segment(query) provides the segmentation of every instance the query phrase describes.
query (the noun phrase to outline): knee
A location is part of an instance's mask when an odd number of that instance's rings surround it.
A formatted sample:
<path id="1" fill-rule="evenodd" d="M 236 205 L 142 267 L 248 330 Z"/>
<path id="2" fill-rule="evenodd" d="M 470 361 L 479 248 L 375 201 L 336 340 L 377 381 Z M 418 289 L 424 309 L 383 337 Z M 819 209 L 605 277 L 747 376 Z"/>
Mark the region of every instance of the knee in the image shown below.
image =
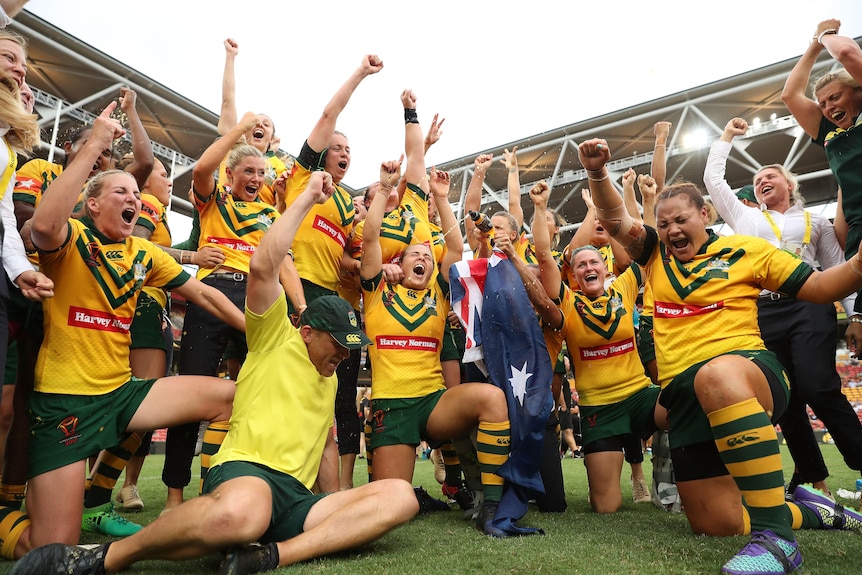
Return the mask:
<path id="1" fill-rule="evenodd" d="M 271 505 L 262 505 L 259 500 L 252 501 L 248 498 L 227 497 L 219 499 L 217 490 L 215 493 L 204 497 L 209 499 L 209 508 L 205 514 L 206 518 L 200 522 L 201 526 L 206 528 L 208 534 L 222 534 L 224 544 L 249 542 L 258 540 L 267 529 L 271 520 Z"/>
<path id="2" fill-rule="evenodd" d="M 621 506 L 622 500 L 621 496 L 619 494 L 615 497 L 604 494 L 602 495 L 594 494 L 591 490 L 589 498 L 591 507 L 594 512 L 600 514 L 611 514 L 617 512 Z"/>
<path id="3" fill-rule="evenodd" d="M 393 527 L 407 522 L 419 512 L 419 504 L 412 486 L 409 482 L 401 479 L 384 479 L 374 482 L 378 487 L 377 495 L 381 498 L 383 503 L 381 507 L 389 513 L 388 520 Z"/>
<path id="4" fill-rule="evenodd" d="M 501 389 L 494 385 L 490 384 L 478 384 L 481 396 L 477 398 L 477 404 L 487 410 L 482 419 L 488 421 L 502 421 L 508 419 L 508 410 L 505 393 Z"/>

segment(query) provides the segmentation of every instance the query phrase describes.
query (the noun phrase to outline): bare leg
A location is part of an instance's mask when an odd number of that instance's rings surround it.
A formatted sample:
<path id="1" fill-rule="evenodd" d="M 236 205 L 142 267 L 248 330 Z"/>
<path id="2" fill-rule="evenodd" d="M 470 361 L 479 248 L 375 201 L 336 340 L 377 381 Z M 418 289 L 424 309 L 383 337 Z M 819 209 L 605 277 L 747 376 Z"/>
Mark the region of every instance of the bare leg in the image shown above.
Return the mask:
<path id="1" fill-rule="evenodd" d="M 80 536 L 83 507 L 83 496 L 85 481 L 85 463 L 83 460 L 36 476 L 29 480 L 27 499 L 27 512 L 31 519 L 30 542 L 34 547 L 52 543 L 63 543 L 69 545 L 77 545 Z"/>
<path id="2" fill-rule="evenodd" d="M 614 451 L 589 453 L 585 458 L 585 464 L 587 471 L 589 487 L 589 498 L 592 509 L 597 513 L 613 513 L 618 510 L 622 502 L 622 495 L 620 485 L 620 478 L 624 460 L 622 452 Z"/>

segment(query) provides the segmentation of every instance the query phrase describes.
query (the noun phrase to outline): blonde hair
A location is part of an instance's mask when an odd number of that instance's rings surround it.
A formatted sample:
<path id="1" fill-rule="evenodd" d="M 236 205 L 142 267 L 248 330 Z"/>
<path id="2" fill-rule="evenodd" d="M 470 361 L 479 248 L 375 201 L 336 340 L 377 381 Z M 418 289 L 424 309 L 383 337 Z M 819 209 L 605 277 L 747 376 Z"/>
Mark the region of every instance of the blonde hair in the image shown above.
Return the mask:
<path id="1" fill-rule="evenodd" d="M 127 176 L 134 180 L 134 177 L 128 172 L 121 170 L 115 169 L 98 173 L 87 182 L 84 192 L 85 201 L 91 198 L 96 198 L 100 196 L 105 185 L 105 180 L 115 175 L 120 174 Z"/>
<path id="2" fill-rule="evenodd" d="M 40 134 L 36 115 L 28 113 L 23 107 L 20 90 L 16 81 L 4 71 L 0 71 L 0 120 L 9 126 L 5 139 L 15 152 L 24 155 L 29 155 L 31 151 L 40 141 Z"/>
<path id="3" fill-rule="evenodd" d="M 841 68 L 833 72 L 829 72 L 818 78 L 815 82 L 813 88 L 813 93 L 815 94 L 824 87 L 834 81 L 837 81 L 856 91 L 862 91 L 862 88 L 857 80 L 844 68 Z"/>
<path id="4" fill-rule="evenodd" d="M 227 158 L 226 165 L 230 170 L 235 170 L 236 166 L 241 162 L 243 158 L 251 156 L 262 158 L 266 157 L 255 147 L 249 144 L 239 144 L 232 149 Z"/>

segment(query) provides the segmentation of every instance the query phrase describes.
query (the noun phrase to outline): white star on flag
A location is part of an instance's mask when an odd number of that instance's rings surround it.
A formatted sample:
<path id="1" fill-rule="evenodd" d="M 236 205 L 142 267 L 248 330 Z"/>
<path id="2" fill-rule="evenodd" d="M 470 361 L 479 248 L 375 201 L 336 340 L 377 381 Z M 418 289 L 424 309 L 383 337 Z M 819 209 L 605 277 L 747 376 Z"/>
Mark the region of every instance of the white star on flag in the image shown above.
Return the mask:
<path id="1" fill-rule="evenodd" d="M 525 362 L 523 368 L 519 370 L 514 366 L 510 366 L 512 373 L 512 377 L 508 379 L 512 387 L 514 397 L 516 397 L 521 407 L 523 407 L 527 381 L 534 374 L 530 373 L 527 373 L 527 362 Z"/>

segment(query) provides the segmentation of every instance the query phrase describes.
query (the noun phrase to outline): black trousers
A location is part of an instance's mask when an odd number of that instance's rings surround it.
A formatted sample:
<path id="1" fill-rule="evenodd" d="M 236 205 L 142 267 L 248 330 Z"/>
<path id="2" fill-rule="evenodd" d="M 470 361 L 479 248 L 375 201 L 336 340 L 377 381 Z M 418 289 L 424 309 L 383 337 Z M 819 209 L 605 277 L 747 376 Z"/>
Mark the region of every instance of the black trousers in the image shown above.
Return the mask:
<path id="1" fill-rule="evenodd" d="M 787 409 L 778 421 L 797 469 L 800 482 L 820 481 L 828 477 L 828 471 L 816 440 L 805 408 L 807 404 L 828 429 L 850 469 L 862 470 L 862 425 L 841 389 L 841 381 L 835 365 L 837 321 L 834 304 L 817 304 L 789 298 L 776 299 L 760 298 L 758 304 L 760 330 L 767 348 L 774 352 L 785 367 L 791 383 L 791 394 Z"/>

